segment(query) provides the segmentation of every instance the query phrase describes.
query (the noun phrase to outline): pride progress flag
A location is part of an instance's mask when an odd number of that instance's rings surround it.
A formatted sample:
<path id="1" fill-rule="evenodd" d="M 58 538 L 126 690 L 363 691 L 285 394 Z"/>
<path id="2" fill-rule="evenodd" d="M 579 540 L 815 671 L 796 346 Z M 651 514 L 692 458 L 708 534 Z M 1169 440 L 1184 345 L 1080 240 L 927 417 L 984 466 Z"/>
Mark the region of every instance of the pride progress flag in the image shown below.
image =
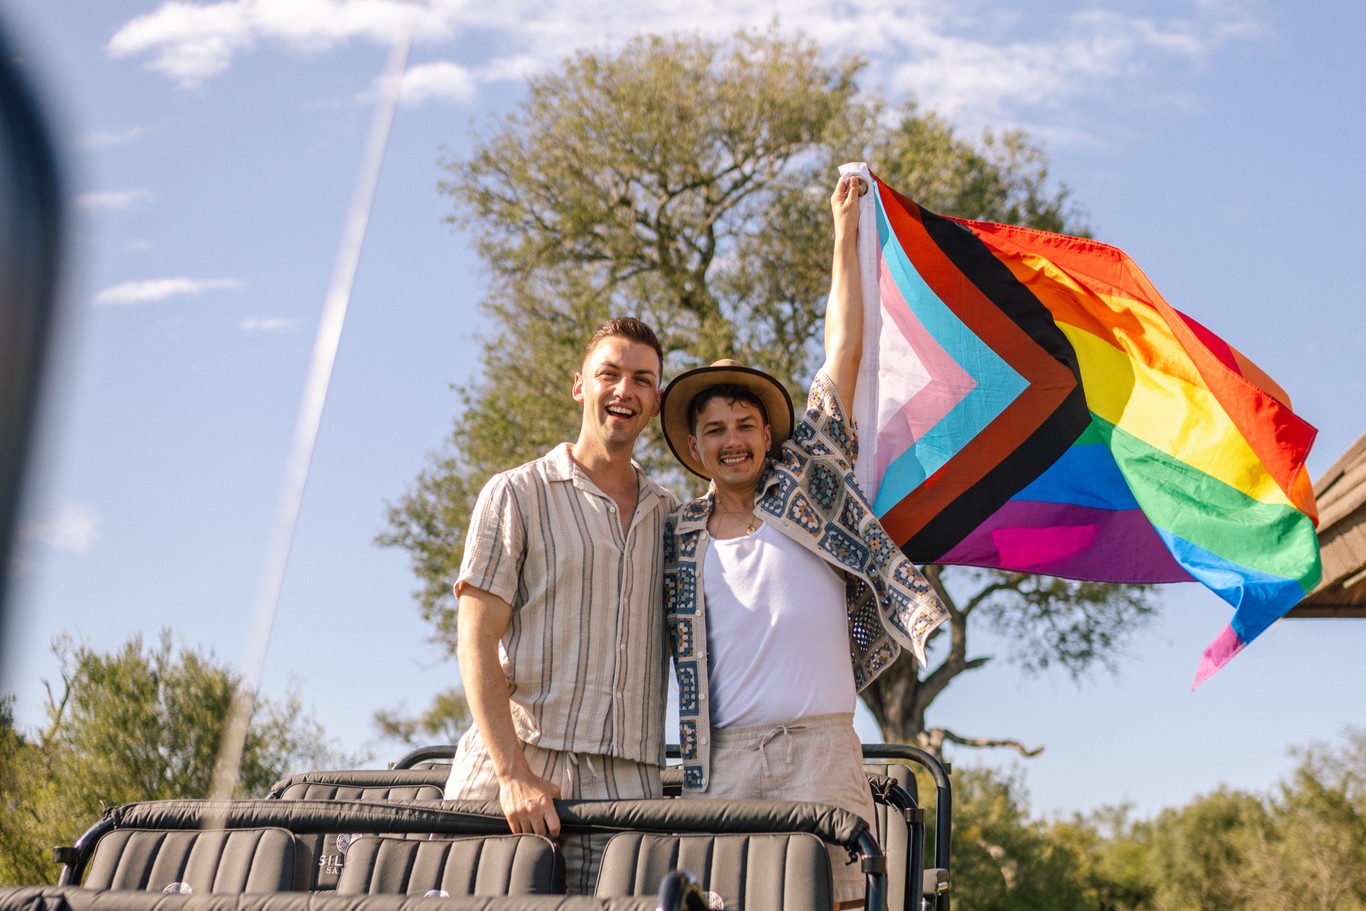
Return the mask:
<path id="1" fill-rule="evenodd" d="M 1115 583 L 1201 582 L 1234 607 L 1233 617 L 1202 656 L 1194 684 L 1201 683 L 1302 598 L 1320 580 L 1316 508 L 1305 462 L 1316 431 L 1292 412 L 1286 393 L 1251 362 L 1200 324 L 1172 308 L 1122 250 L 1093 240 L 933 214 L 858 168 L 871 185 L 860 215 L 860 258 L 865 306 L 865 352 L 855 409 L 864 446 L 857 474 L 888 532 L 915 562 L 968 565 Z"/>

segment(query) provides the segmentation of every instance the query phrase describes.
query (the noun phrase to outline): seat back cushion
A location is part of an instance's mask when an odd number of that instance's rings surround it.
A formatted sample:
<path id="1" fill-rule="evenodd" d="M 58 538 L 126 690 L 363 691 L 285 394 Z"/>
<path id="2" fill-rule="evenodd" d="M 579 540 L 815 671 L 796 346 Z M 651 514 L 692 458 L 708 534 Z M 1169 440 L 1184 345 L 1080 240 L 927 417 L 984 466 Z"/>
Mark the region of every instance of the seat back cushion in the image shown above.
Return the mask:
<path id="1" fill-rule="evenodd" d="M 99 839 L 87 868 L 83 885 L 95 889 L 148 891 L 246 893 L 286 891 L 294 889 L 296 845 L 293 833 L 276 827 L 223 830 L 113 830 Z"/>
<path id="2" fill-rule="evenodd" d="M 364 835 L 349 846 L 336 890 L 344 894 L 385 894 L 475 896 L 558 894 L 564 891 L 563 860 L 550 840 L 536 835 L 497 836 L 419 839 Z"/>
<path id="3" fill-rule="evenodd" d="M 614 835 L 605 848 L 595 895 L 599 897 L 655 894 L 665 874 L 683 868 L 694 874 L 708 893 L 712 906 L 749 911 L 826 911 L 833 906 L 831 862 L 825 843 L 811 834 L 797 833 L 733 835 L 677 835 L 625 832 Z"/>
<path id="4" fill-rule="evenodd" d="M 356 786 L 301 781 L 289 784 L 280 794 L 281 799 L 322 799 L 383 801 L 442 800 L 443 788 L 434 785 Z"/>

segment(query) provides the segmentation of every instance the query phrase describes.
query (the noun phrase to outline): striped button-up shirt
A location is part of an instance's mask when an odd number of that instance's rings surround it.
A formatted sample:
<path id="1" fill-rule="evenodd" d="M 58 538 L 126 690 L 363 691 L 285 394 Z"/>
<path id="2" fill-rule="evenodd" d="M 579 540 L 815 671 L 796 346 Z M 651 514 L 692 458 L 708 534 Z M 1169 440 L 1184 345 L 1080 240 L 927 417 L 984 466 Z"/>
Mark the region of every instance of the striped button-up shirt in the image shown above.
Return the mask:
<path id="1" fill-rule="evenodd" d="M 648 479 L 638 467 L 639 501 L 624 533 L 615 501 L 602 492 L 572 459 L 566 443 L 537 460 L 493 476 L 481 492 L 469 526 L 457 589 L 469 584 L 506 600 L 514 610 L 501 644 L 514 720 L 520 739 L 547 749 L 608 755 L 662 765 L 668 653 L 663 623 L 661 542 L 664 517 L 678 504 L 673 495 Z"/>

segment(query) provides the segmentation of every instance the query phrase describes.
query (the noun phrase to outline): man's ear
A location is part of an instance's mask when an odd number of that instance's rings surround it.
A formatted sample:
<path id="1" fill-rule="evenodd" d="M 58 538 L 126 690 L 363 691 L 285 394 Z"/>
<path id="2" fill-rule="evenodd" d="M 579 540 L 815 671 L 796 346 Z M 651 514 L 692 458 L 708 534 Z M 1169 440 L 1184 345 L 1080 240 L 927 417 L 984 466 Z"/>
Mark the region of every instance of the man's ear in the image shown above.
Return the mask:
<path id="1" fill-rule="evenodd" d="M 696 439 L 693 435 L 688 435 L 688 445 L 689 451 L 693 458 L 700 462 L 702 461 L 700 452 L 697 446 Z"/>
<path id="2" fill-rule="evenodd" d="M 765 451 L 766 453 L 771 451 L 773 447 L 772 442 L 772 434 L 771 425 L 766 423 L 764 426 Z"/>
<path id="3" fill-rule="evenodd" d="M 656 397 L 651 415 L 651 417 L 658 417 L 661 411 L 662 399 L 662 388 L 657 388 L 656 393 Z"/>
<path id="4" fill-rule="evenodd" d="M 576 372 L 574 376 L 571 395 L 574 400 L 578 402 L 583 402 L 583 380 L 581 372 Z"/>

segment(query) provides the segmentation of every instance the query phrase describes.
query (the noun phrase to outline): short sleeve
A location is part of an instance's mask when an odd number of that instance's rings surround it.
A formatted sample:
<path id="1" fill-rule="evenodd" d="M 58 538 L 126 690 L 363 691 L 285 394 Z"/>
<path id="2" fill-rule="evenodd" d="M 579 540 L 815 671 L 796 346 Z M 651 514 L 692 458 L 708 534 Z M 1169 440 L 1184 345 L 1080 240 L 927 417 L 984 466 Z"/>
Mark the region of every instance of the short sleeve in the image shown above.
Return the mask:
<path id="1" fill-rule="evenodd" d="M 463 558 L 455 590 L 457 595 L 465 584 L 490 592 L 514 607 L 525 554 L 525 525 L 513 486 L 505 475 L 499 474 L 491 478 L 480 492 L 465 537 Z"/>
<path id="2" fill-rule="evenodd" d="M 834 453 L 851 468 L 857 460 L 859 447 L 856 426 L 852 416 L 841 400 L 836 385 L 822 369 L 817 375 L 810 388 L 804 422 L 809 425 L 813 441 L 803 441 L 810 452 L 819 456 L 826 451 Z"/>

